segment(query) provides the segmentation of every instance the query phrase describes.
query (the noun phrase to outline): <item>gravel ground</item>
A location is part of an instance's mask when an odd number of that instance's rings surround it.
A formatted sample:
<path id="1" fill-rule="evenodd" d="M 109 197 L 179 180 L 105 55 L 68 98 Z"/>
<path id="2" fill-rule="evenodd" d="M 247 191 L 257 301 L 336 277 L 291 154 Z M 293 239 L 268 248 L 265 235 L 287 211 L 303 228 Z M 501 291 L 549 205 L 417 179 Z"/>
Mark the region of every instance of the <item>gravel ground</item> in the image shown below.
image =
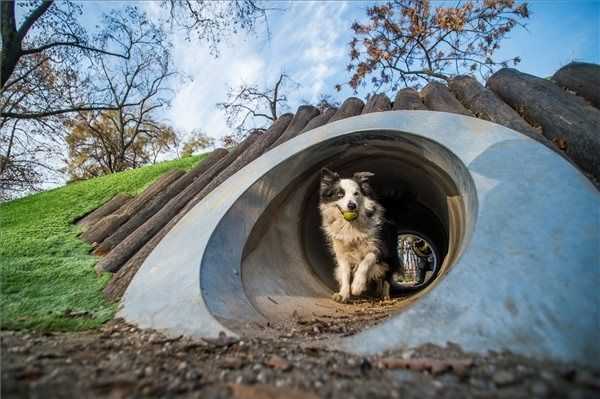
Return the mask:
<path id="1" fill-rule="evenodd" d="M 427 345 L 411 351 L 388 353 L 371 357 L 362 357 L 326 349 L 319 343 L 332 337 L 348 335 L 385 318 L 385 305 L 365 302 L 355 307 L 352 312 L 335 317 L 298 318 L 278 325 L 261 326 L 262 337 L 236 339 L 224 336 L 214 340 L 194 340 L 186 338 L 169 338 L 153 330 L 141 330 L 120 320 L 113 320 L 98 330 L 76 333 L 41 333 L 6 331 L 1 332 L 2 370 L 2 398 L 89 398 L 96 397 L 119 398 L 154 397 L 198 398 L 289 398 L 293 399 L 330 398 L 405 398 L 444 397 L 453 398 L 476 397 L 486 398 L 551 397 L 585 398 L 600 397 L 600 371 L 560 363 L 542 362 L 508 353 L 490 353 L 484 356 L 463 352 L 459 346 L 449 343 L 445 348 Z"/>

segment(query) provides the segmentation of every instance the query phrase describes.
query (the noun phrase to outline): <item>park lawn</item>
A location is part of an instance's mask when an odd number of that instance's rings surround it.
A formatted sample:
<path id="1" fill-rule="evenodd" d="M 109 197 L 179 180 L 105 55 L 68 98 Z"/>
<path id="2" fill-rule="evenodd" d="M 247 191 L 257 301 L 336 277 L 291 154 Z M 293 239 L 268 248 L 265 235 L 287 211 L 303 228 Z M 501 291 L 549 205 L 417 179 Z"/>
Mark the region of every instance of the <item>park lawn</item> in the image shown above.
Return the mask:
<path id="1" fill-rule="evenodd" d="M 117 306 L 104 300 L 102 290 L 110 278 L 108 272 L 98 277 L 93 269 L 97 258 L 89 253 L 92 246 L 78 238 L 78 228 L 73 222 L 101 205 L 118 193 L 137 194 L 164 173 L 173 169 L 189 169 L 205 156 L 195 156 L 174 160 L 71 184 L 48 191 L 39 193 L 0 205 L 0 329 L 30 329 L 46 331 L 73 331 L 94 328 L 112 318 Z"/>

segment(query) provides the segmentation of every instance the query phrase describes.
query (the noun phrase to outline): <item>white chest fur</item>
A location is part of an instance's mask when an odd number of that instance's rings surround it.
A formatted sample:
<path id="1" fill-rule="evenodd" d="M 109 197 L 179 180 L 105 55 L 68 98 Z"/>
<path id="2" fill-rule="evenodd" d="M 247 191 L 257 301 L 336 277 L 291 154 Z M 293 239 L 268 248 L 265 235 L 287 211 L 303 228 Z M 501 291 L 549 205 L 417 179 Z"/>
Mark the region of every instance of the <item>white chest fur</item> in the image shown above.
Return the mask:
<path id="1" fill-rule="evenodd" d="M 361 262 L 368 253 L 378 253 L 377 226 L 372 219 L 363 214 L 357 219 L 351 222 L 344 220 L 337 209 L 328 208 L 322 210 L 323 221 L 322 226 L 329 239 L 336 257 L 343 258 L 354 267 Z"/>

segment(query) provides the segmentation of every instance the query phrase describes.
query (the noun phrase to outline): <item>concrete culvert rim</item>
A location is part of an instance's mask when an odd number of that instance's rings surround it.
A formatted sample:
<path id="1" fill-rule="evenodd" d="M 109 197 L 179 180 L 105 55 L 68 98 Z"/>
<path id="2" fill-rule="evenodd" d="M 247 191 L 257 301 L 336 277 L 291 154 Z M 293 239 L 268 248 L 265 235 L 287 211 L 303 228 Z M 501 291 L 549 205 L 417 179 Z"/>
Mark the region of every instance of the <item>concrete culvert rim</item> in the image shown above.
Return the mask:
<path id="1" fill-rule="evenodd" d="M 244 334 L 256 331 L 246 328 L 251 322 L 284 321 L 294 317 L 333 316 L 356 311 L 352 304 L 337 304 L 329 298 L 337 286 L 333 278 L 334 261 L 321 232 L 318 208 L 318 187 L 321 167 L 326 166 L 346 176 L 366 170 L 376 174 L 370 179 L 383 204 L 388 205 L 386 218 L 396 224 L 396 233 L 409 229 L 435 239 L 442 261 L 439 272 L 430 283 L 444 275 L 456 261 L 467 244 L 476 218 L 477 209 L 474 184 L 465 165 L 446 148 L 432 141 L 407 133 L 374 130 L 353 133 L 326 141 L 306 149 L 278 165 L 254 183 L 235 203 L 216 228 L 208 244 L 202 264 L 201 290 L 210 312 L 231 330 Z M 227 246 L 231 256 L 222 257 L 222 244 L 241 223 L 251 230 L 241 246 Z M 390 312 L 399 311 L 425 293 L 415 289 L 398 292 L 402 299 L 389 308 Z M 228 281 L 213 278 L 224 268 L 240 276 L 239 292 L 233 293 Z"/>
<path id="2" fill-rule="evenodd" d="M 331 343 L 339 349 L 353 353 L 370 354 L 433 343 L 441 346 L 451 340 L 467 351 L 509 350 L 524 355 L 598 365 L 597 322 L 600 316 L 599 275 L 596 265 L 600 255 L 596 244 L 600 231 L 600 194 L 579 171 L 543 145 L 511 129 L 475 118 L 432 111 L 389 111 L 358 116 L 330 123 L 297 136 L 267 152 L 236 173 L 197 204 L 164 237 L 137 272 L 122 299 L 119 315 L 143 328 L 156 328 L 174 336 L 217 337 L 220 332 L 244 334 L 250 322 L 267 319 L 270 304 L 257 308 L 260 291 L 252 274 L 252 259 L 258 259 L 260 246 L 251 242 L 269 231 L 257 232 L 258 220 L 284 191 L 302 204 L 301 188 L 311 184 L 312 168 L 340 159 L 340 148 L 352 148 L 352 140 L 380 140 L 384 150 L 391 140 L 382 140 L 382 134 L 406 139 L 406 151 L 420 160 L 436 153 L 446 165 L 438 169 L 451 177 L 449 189 L 456 188 L 462 201 L 447 201 L 448 213 L 464 220 L 448 223 L 448 250 L 443 263 L 449 265 L 431 285 L 413 295 L 409 305 L 375 327 Z M 305 291 L 310 281 L 325 295 L 330 289 L 310 267 L 293 268 L 308 280 L 292 280 Z M 270 273 L 271 288 L 290 279 L 290 275 L 278 280 Z M 281 233 L 300 235 L 294 222 L 294 231 Z M 299 207 L 284 217 L 297 215 Z M 342 151 L 342 158 L 353 152 Z"/>

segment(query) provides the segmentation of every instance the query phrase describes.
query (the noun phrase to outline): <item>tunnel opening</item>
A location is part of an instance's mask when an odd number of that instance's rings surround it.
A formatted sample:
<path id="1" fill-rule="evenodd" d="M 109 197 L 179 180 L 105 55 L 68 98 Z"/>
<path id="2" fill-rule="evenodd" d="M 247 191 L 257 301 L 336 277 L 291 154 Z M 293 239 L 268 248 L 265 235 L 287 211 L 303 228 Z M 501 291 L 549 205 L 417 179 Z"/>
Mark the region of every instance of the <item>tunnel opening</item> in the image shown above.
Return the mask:
<path id="1" fill-rule="evenodd" d="M 205 269 L 201 275 L 202 289 L 209 311 L 232 331 L 244 331 L 251 321 L 285 321 L 293 317 L 340 316 L 356 310 L 355 304 L 339 304 L 330 299 L 337 286 L 333 273 L 335 263 L 320 226 L 320 216 L 318 208 L 318 188 L 321 168 L 327 167 L 347 177 L 358 171 L 374 172 L 371 182 L 380 202 L 387 210 L 386 218 L 394 221 L 397 233 L 413 233 L 425 238 L 436 248 L 438 268 L 427 272 L 423 282 L 415 287 L 396 287 L 394 294 L 398 299 L 384 309 L 386 314 L 397 312 L 430 290 L 458 259 L 468 239 L 476 213 L 475 192 L 470 175 L 463 163 L 441 145 L 416 136 L 394 132 L 363 132 L 333 139 L 307 149 L 275 167 L 244 193 L 223 219 L 211 238 L 202 265 L 230 264 L 234 275 L 208 274 Z M 211 244 L 221 248 L 228 242 L 239 241 L 241 236 L 242 248 L 233 248 L 226 254 L 214 254 L 210 249 Z M 204 276 L 210 276 L 210 284 L 204 284 Z M 235 288 L 234 280 L 242 283 Z"/>

